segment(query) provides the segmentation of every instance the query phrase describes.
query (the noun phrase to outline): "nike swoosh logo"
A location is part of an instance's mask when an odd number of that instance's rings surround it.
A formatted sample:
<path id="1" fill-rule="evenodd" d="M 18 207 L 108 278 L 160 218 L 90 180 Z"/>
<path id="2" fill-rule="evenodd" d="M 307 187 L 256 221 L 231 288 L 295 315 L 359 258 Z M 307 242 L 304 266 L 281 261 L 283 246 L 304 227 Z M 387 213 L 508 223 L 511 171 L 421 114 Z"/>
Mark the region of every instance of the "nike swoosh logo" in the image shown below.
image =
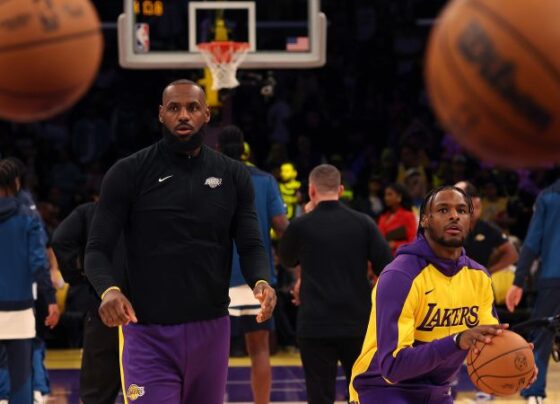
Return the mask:
<path id="1" fill-rule="evenodd" d="M 158 182 L 160 182 L 160 183 L 165 181 L 170 178 L 174 176 L 172 175 L 168 176 L 162 178 L 159 178 Z"/>
<path id="2" fill-rule="evenodd" d="M 435 290 L 436 289 L 432 289 L 430 290 L 425 292 L 425 295 L 429 294 Z"/>

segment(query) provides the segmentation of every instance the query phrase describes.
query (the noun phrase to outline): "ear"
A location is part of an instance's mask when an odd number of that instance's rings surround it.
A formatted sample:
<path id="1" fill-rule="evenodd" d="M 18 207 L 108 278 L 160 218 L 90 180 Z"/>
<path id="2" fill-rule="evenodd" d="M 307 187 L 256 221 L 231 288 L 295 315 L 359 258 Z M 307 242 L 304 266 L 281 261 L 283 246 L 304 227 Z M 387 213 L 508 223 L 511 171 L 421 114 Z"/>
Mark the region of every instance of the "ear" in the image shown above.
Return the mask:
<path id="1" fill-rule="evenodd" d="M 161 123 L 163 123 L 163 119 L 162 117 L 163 111 L 163 107 L 161 104 L 159 107 L 159 112 L 158 116 L 160 124 Z"/>
<path id="2" fill-rule="evenodd" d="M 338 195 L 340 197 L 342 197 L 343 194 L 345 189 L 343 185 L 341 185 L 339 186 Z"/>
<path id="3" fill-rule="evenodd" d="M 425 214 L 420 221 L 420 224 L 421 228 L 425 230 L 428 226 L 428 216 Z"/>
<path id="4" fill-rule="evenodd" d="M 313 201 L 317 194 L 316 189 L 313 183 L 309 183 L 308 188 L 308 194 L 311 201 Z"/>
<path id="5" fill-rule="evenodd" d="M 210 120 L 211 116 L 211 112 L 209 107 L 207 106 L 206 105 L 205 116 L 205 123 L 208 123 Z"/>

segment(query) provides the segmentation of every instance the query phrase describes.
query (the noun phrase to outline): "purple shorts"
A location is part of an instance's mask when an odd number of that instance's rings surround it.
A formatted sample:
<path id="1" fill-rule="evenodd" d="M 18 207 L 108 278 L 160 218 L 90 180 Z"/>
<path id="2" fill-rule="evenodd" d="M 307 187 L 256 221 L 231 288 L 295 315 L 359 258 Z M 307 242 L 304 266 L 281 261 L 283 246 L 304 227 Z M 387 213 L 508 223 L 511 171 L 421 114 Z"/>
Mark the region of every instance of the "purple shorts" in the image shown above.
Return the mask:
<path id="1" fill-rule="evenodd" d="M 374 404 L 379 403 L 402 404 L 415 404 L 419 403 L 430 404 L 453 404 L 454 401 L 449 387 L 436 387 L 400 388 L 396 386 L 372 388 L 364 392 L 359 393 L 360 404 Z"/>
<path id="2" fill-rule="evenodd" d="M 187 323 L 176 325 L 145 325 L 131 324 L 120 328 L 119 336 L 120 344 L 121 374 L 125 403 L 162 404 L 160 403 L 181 404 L 223 404 L 227 377 L 230 336 L 229 315 L 217 319 Z"/>

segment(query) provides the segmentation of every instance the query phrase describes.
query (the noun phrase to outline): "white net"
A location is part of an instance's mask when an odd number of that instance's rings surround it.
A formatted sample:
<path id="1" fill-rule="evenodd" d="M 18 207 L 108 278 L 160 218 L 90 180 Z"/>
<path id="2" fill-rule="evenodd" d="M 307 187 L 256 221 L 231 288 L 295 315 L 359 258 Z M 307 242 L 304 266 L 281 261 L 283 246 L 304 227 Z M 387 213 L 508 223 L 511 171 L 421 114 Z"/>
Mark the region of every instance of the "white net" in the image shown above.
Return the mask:
<path id="1" fill-rule="evenodd" d="M 238 86 L 239 82 L 236 77 L 236 73 L 239 66 L 245 58 L 249 49 L 249 44 L 245 43 L 225 41 L 215 41 L 217 42 L 203 43 L 197 45 L 212 75 L 212 89 L 217 90 L 225 88 L 234 88 Z"/>

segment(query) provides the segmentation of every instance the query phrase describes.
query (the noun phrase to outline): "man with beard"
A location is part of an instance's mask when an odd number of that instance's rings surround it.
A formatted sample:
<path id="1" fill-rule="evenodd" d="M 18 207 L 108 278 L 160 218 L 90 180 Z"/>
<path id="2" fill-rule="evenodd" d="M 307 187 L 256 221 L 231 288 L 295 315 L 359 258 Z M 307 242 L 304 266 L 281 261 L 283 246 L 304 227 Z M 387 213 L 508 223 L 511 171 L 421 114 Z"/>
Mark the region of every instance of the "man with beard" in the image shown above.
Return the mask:
<path id="1" fill-rule="evenodd" d="M 211 118 L 204 91 L 196 83 L 186 80 L 177 80 L 168 85 L 163 92 L 159 115 L 164 131 L 163 139 L 157 143 L 117 162 L 107 173 L 104 179 L 86 250 L 85 268 L 86 274 L 102 300 L 99 311 L 100 317 L 107 326 L 120 326 L 123 394 L 132 401 L 139 399 L 143 403 L 196 403 L 223 404 L 228 362 L 230 329 L 228 311 L 228 296 L 233 240 L 239 252 L 242 271 L 261 307 L 256 320 L 261 323 L 271 317 L 276 300 L 275 291 L 268 285 L 269 272 L 254 206 L 254 193 L 250 176 L 243 164 L 228 158 L 203 145 L 204 128 Z M 119 288 L 111 271 L 111 253 L 122 231 L 124 236 L 127 264 L 123 291 Z"/>
<path id="2" fill-rule="evenodd" d="M 507 325 L 499 325 L 493 307 L 493 293 L 489 274 L 484 268 L 467 257 L 462 247 L 469 231 L 473 210 L 472 200 L 460 189 L 449 185 L 431 191 L 422 202 L 417 240 L 399 249 L 393 262 L 384 269 L 373 292 L 372 314 L 362 352 L 354 365 L 350 384 L 351 402 L 365 404 L 382 402 L 403 404 L 410 403 L 453 404 L 449 385 L 460 368 L 470 348 L 478 341 L 488 344 L 494 336 L 503 332 Z"/>

